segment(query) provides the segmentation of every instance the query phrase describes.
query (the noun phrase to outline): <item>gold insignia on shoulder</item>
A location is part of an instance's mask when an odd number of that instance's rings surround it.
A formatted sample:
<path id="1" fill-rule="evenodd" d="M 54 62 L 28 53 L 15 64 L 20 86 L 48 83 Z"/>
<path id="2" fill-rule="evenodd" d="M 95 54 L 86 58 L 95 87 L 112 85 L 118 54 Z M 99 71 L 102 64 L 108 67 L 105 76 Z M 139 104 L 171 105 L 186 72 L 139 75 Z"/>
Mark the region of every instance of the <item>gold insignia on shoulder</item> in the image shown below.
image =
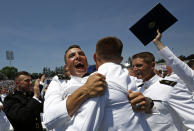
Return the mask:
<path id="1" fill-rule="evenodd" d="M 161 80 L 160 82 L 161 84 L 165 84 L 173 87 L 177 84 L 177 82 L 168 80 Z"/>

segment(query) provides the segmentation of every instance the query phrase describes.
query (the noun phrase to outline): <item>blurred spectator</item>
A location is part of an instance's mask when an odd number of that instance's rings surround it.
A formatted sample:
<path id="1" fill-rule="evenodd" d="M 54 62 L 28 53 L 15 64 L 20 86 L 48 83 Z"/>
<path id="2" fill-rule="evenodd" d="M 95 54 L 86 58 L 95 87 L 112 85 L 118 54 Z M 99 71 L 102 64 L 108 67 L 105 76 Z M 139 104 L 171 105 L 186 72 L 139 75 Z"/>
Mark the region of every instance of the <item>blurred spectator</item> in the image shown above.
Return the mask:
<path id="1" fill-rule="evenodd" d="M 44 86 L 41 92 L 42 103 L 43 101 L 44 103 L 44 97 L 47 89 L 51 81 L 52 80 L 48 79 L 46 80 L 45 81 Z"/>
<path id="2" fill-rule="evenodd" d="M 154 69 L 155 74 L 156 74 L 161 77 L 163 77 L 163 73 L 162 70 L 160 70 Z"/>
<path id="3" fill-rule="evenodd" d="M 3 102 L 8 93 L 8 90 L 4 87 L 0 89 L 1 90 L 0 95 L 2 103 Z"/>
<path id="4" fill-rule="evenodd" d="M 10 93 L 13 92 L 16 86 L 15 82 L 13 81 L 15 80 L 2 80 L 4 81 L 0 81 L 0 88 L 4 88 L 6 91 Z"/>
<path id="5" fill-rule="evenodd" d="M 166 73 L 164 77 L 169 76 L 173 73 L 173 71 L 171 67 L 166 63 Z"/>
<path id="6" fill-rule="evenodd" d="M 41 92 L 45 85 L 45 78 L 46 80 L 45 74 L 42 74 L 40 77 L 40 85 L 39 83 L 40 92 Z"/>
<path id="7" fill-rule="evenodd" d="M 136 77 L 136 76 L 132 68 L 127 68 L 130 76 L 132 76 Z"/>
<path id="8" fill-rule="evenodd" d="M 194 60 L 191 60 L 187 63 L 189 67 L 193 70 L 194 70 Z"/>

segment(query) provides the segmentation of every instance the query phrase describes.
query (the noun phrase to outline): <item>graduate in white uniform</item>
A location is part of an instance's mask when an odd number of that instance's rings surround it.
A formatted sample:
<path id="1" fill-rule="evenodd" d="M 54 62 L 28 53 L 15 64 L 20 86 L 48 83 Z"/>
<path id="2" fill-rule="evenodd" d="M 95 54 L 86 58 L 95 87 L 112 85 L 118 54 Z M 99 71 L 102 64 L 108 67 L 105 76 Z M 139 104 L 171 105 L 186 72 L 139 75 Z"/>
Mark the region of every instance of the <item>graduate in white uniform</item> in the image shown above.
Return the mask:
<path id="1" fill-rule="evenodd" d="M 160 41 L 162 36 L 158 29 L 157 34 L 158 34 L 154 40 L 153 39 L 154 44 L 157 48 L 159 51 L 159 53 L 162 57 L 172 69 L 174 73 L 175 74 L 170 75 L 167 79 L 172 79 L 176 80 L 176 79 L 180 81 L 181 82 L 183 81 L 185 83 L 186 87 L 188 87 L 190 91 L 194 92 L 194 70 L 191 68 L 185 63 L 175 56 L 171 50 L 168 47 L 164 46 L 162 42 Z"/>
<path id="2" fill-rule="evenodd" d="M 83 75 L 86 75 L 88 65 L 86 57 L 84 53 L 78 45 L 72 45 L 66 50 L 64 58 L 65 60 L 66 66 L 65 64 L 65 69 L 67 69 L 71 76 L 71 80 L 78 84 L 79 88 L 74 91 L 75 88 L 69 89 L 69 91 L 73 93 L 68 95 L 69 96 L 64 97 L 64 93 L 65 89 L 67 86 L 67 84 L 70 80 L 67 80 L 61 79 L 57 76 L 55 76 L 49 85 L 49 86 L 45 95 L 43 122 L 48 130 L 52 130 L 61 131 L 65 129 L 65 124 L 67 124 L 71 120 L 75 113 L 83 103 L 89 99 L 89 98 L 98 96 L 103 94 L 107 86 L 105 81 L 105 77 L 102 75 L 97 73 L 91 76 L 87 79 L 88 78 Z M 83 78 L 84 83 L 79 84 Z M 84 80 L 88 80 L 86 82 L 86 84 Z"/>
<path id="3" fill-rule="evenodd" d="M 95 60 L 98 71 L 100 73 L 106 76 L 106 80 L 108 85 L 107 91 L 105 95 L 106 99 L 105 104 L 104 115 L 103 120 L 101 124 L 101 130 L 115 130 L 115 131 L 119 130 L 123 131 L 130 130 L 146 130 L 146 131 L 150 130 L 150 129 L 145 121 L 143 113 L 134 113 L 130 104 L 129 106 L 128 97 L 128 90 L 132 90 L 136 91 L 137 87 L 136 86 L 136 82 L 137 78 L 128 75 L 129 73 L 127 69 L 123 69 L 120 65 L 120 64 L 123 58 L 121 57 L 123 45 L 121 41 L 121 40 L 115 37 L 105 37 L 98 41 L 96 47 L 96 52 L 94 55 L 94 60 Z M 148 105 L 147 108 L 149 108 Z"/>
<path id="4" fill-rule="evenodd" d="M 147 114 L 146 118 L 149 125 L 153 131 L 183 131 L 189 129 L 194 129 L 194 102 L 192 99 L 192 93 L 186 88 L 184 84 L 178 83 L 180 82 L 166 80 L 158 76 L 154 73 L 155 59 L 152 53 L 148 52 L 143 52 L 141 53 L 136 54 L 132 57 L 133 61 L 133 69 L 138 78 L 142 79 L 143 83 L 142 87 L 139 87 L 139 91 L 143 93 L 146 96 L 151 98 L 153 102 L 154 105 L 150 114 Z M 130 96 L 132 98 L 136 96 L 136 94 L 131 93 Z M 136 104 L 134 98 L 132 102 L 131 100 L 132 105 Z M 141 107 L 141 103 L 139 103 L 140 105 L 139 106 Z"/>

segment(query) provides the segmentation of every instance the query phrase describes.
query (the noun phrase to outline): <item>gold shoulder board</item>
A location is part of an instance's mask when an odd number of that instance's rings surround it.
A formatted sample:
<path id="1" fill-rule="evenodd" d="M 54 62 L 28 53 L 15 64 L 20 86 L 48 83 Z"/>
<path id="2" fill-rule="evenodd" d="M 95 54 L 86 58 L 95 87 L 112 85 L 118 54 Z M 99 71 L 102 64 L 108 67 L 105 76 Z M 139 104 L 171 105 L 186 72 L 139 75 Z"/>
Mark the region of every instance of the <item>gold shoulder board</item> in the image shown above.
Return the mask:
<path id="1" fill-rule="evenodd" d="M 165 80 L 161 80 L 160 82 L 161 84 L 165 84 L 173 87 L 178 83 L 174 81 Z"/>

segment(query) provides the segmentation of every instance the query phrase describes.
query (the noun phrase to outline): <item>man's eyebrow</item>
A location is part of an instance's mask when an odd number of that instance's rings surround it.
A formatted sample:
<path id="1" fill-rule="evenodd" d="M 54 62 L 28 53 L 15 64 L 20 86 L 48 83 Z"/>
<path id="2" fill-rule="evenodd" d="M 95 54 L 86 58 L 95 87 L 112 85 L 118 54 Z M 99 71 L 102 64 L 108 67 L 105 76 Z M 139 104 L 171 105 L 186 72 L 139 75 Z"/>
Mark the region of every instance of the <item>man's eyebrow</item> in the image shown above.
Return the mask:
<path id="1" fill-rule="evenodd" d="M 69 57 L 75 54 L 75 52 L 73 52 L 69 54 L 68 57 Z"/>
<path id="2" fill-rule="evenodd" d="M 144 64 L 137 64 L 133 65 L 134 68 L 134 66 L 138 67 L 138 66 L 142 66 Z"/>
<path id="3" fill-rule="evenodd" d="M 82 51 L 77 52 L 85 55 L 86 54 Z"/>
<path id="4" fill-rule="evenodd" d="M 33 80 L 31 79 L 25 79 L 24 81 L 28 82 Z"/>

